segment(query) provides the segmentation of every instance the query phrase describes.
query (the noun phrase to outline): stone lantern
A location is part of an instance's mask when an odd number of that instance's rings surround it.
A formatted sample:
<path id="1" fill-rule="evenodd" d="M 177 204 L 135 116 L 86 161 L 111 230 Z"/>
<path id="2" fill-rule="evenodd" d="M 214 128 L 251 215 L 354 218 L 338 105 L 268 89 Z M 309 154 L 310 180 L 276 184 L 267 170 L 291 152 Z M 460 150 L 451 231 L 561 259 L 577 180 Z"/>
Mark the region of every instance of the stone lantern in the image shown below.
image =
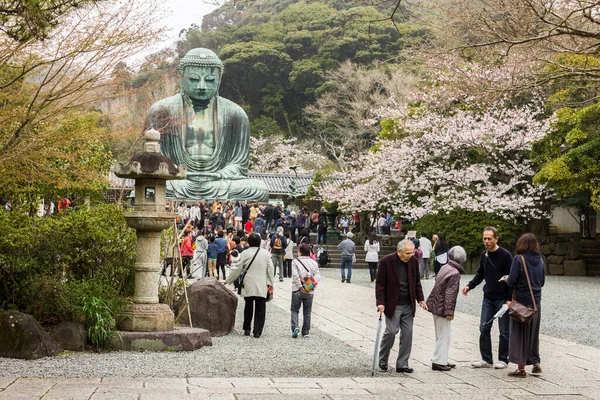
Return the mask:
<path id="1" fill-rule="evenodd" d="M 137 241 L 135 271 L 135 290 L 133 300 L 134 306 L 121 314 L 121 321 L 119 328 L 126 331 L 140 331 L 144 332 L 173 330 L 174 316 L 169 306 L 165 304 L 159 304 L 158 293 L 158 281 L 157 277 L 160 269 L 160 250 L 161 232 L 173 224 L 173 214 L 165 212 L 166 196 L 166 180 L 177 179 L 183 179 L 187 176 L 185 166 L 176 167 L 172 160 L 160 154 L 160 134 L 155 130 L 148 130 L 145 134 L 144 152 L 134 155 L 127 166 L 117 162 L 114 169 L 115 175 L 122 178 L 135 179 L 135 192 L 134 211 L 126 213 L 125 217 L 128 225 L 136 231 Z"/>
<path id="2" fill-rule="evenodd" d="M 134 210 L 125 214 L 127 224 L 136 231 L 137 240 L 135 270 L 135 288 L 133 300 L 134 306 L 120 314 L 119 327 L 121 334 L 113 339 L 112 345 L 115 350 L 151 350 L 190 351 L 212 343 L 209 331 L 205 329 L 182 327 L 174 328 L 174 315 L 168 305 L 159 303 L 158 295 L 160 263 L 160 250 L 161 232 L 174 223 L 174 214 L 165 211 L 166 199 L 166 180 L 185 179 L 187 171 L 185 166 L 175 166 L 171 159 L 161 154 L 160 147 L 160 134 L 155 130 L 147 130 L 145 134 L 144 151 L 133 156 L 129 164 L 125 165 L 118 163 L 113 167 L 116 176 L 135 180 Z"/>

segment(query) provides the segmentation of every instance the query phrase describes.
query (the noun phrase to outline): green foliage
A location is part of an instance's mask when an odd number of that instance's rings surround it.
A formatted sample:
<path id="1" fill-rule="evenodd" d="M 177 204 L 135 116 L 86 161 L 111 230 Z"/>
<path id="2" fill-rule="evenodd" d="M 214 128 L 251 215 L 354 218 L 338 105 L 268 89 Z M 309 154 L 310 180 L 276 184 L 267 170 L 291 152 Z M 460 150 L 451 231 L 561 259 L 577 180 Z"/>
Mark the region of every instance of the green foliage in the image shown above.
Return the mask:
<path id="1" fill-rule="evenodd" d="M 90 341 L 94 346 L 102 348 L 110 348 L 111 344 L 111 338 L 117 334 L 116 327 L 116 322 L 115 305 L 112 306 L 103 299 L 91 296 L 93 297 L 84 297 L 82 308 L 85 324 L 88 328 L 88 337 Z"/>
<path id="2" fill-rule="evenodd" d="M 133 267 L 135 259 L 135 233 L 127 227 L 121 207 L 113 205 L 104 205 L 97 207 L 74 210 L 47 218 L 27 217 L 20 213 L 0 209 L 0 308 L 15 308 L 23 312 L 30 313 L 42 323 L 77 320 L 82 318 L 83 297 L 93 296 L 109 300 L 133 294 Z"/>
<path id="3" fill-rule="evenodd" d="M 317 171 L 314 176 L 313 180 L 312 181 L 309 185 L 306 192 L 305 197 L 307 199 L 317 199 L 319 195 L 317 189 L 327 178 L 325 172 L 321 171 Z"/>
<path id="4" fill-rule="evenodd" d="M 283 133 L 281 129 L 275 120 L 269 117 L 265 116 L 260 116 L 252 121 L 250 125 L 251 135 L 255 137 L 273 137 L 283 135 Z"/>
<path id="5" fill-rule="evenodd" d="M 566 108 L 559 109 L 556 113 L 556 120 L 545 138 L 534 145 L 534 159 L 541 167 L 533 181 L 537 183 L 545 183 L 556 190 L 558 195 L 563 202 L 567 202 L 572 197 L 579 198 L 578 203 L 582 203 L 582 208 L 589 206 L 593 207 L 596 211 L 600 210 L 600 103 L 580 109 Z M 581 202 L 581 198 L 587 198 L 587 201 Z"/>
<path id="6" fill-rule="evenodd" d="M 447 214 L 442 213 L 426 215 L 412 224 L 412 228 L 418 232 L 425 231 L 430 239 L 433 234 L 444 234 L 450 246 L 459 245 L 463 247 L 469 255 L 477 253 L 483 249 L 482 238 L 482 230 L 487 226 L 493 226 L 498 229 L 500 238 L 499 245 L 512 247 L 517 239 L 520 227 L 517 221 L 507 219 L 491 214 L 484 212 L 477 212 L 460 209 L 456 209 Z"/>
<path id="7" fill-rule="evenodd" d="M 0 22 L 1 30 L 12 39 L 21 42 L 25 42 L 35 39 L 46 39 L 50 31 L 57 26 L 64 17 L 74 10 L 82 8 L 100 2 L 95 0 L 22 0 L 18 1 L 2 2 L 0 9 Z"/>
<path id="8" fill-rule="evenodd" d="M 311 1 L 296 1 L 267 0 L 258 2 L 244 2 L 228 3 L 203 18 L 202 30 L 195 25 L 182 32 L 177 47 L 179 58 L 194 47 L 208 47 L 218 53 L 225 65 L 225 73 L 219 94 L 240 104 L 249 112 L 250 119 L 266 116 L 275 120 L 283 130 L 294 136 L 307 125 L 302 110 L 308 105 L 313 103 L 318 95 L 323 92 L 325 71 L 338 68 L 340 63 L 349 60 L 362 65 L 392 60 L 405 50 L 417 47 L 429 40 L 430 32 L 411 23 L 406 16 L 412 14 L 406 10 L 397 14 L 396 26 L 386 19 L 391 12 L 386 2 L 371 6 L 364 6 L 364 2 L 356 0 L 342 2 L 325 0 Z"/>
<path id="9" fill-rule="evenodd" d="M 43 197 L 59 197 L 69 192 L 71 197 L 82 197 L 96 194 L 107 185 L 106 174 L 114 160 L 110 151 L 101 139 L 107 132 L 107 120 L 99 111 L 81 112 L 66 109 L 54 120 L 49 119 L 38 124 L 32 123 L 25 128 L 29 134 L 38 136 L 30 142 L 18 142 L 5 149 L 5 153 L 14 153 L 9 157 L 0 158 L 0 173 L 3 177 L 2 195 L 11 199 L 16 206 L 22 205 L 27 208 L 35 207 Z M 9 136 L 11 129 L 0 125 L 0 143 Z M 11 98 L 6 101 L 13 102 L 15 98 Z M 17 106 L 13 103 L 9 108 Z"/>

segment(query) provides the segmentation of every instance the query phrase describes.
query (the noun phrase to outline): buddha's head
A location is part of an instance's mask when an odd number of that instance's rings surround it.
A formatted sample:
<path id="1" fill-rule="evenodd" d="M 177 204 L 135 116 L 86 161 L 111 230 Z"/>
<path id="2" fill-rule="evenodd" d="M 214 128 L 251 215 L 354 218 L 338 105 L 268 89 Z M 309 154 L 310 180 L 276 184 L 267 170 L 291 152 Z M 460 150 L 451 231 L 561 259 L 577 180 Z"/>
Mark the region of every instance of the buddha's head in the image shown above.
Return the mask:
<path id="1" fill-rule="evenodd" d="M 220 84 L 223 71 L 223 63 L 213 51 L 203 48 L 191 49 L 181 60 L 179 70 L 181 77 L 181 86 L 183 91 L 189 98 L 195 106 L 206 106 L 211 99 L 217 95 Z"/>

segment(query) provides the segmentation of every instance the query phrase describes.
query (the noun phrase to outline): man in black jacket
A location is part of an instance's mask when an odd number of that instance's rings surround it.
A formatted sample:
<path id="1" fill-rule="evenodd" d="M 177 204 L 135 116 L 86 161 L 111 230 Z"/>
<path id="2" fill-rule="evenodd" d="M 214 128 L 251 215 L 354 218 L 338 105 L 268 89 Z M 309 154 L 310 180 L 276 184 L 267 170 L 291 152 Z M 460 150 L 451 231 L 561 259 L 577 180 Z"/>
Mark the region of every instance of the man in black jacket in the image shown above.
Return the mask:
<path id="1" fill-rule="evenodd" d="M 242 211 L 242 227 L 245 227 L 245 225 L 249 218 L 250 214 L 250 208 L 248 205 L 246 200 L 243 200 L 241 205 Z"/>
<path id="2" fill-rule="evenodd" d="M 463 295 L 467 296 L 469 292 L 485 280 L 484 291 L 480 321 L 480 333 L 479 344 L 482 360 L 472 363 L 473 368 L 489 368 L 493 366 L 497 369 L 507 368 L 508 360 L 509 336 L 509 317 L 507 311 L 499 320 L 499 345 L 498 356 L 499 360 L 494 366 L 492 353 L 491 332 L 493 317 L 510 298 L 510 292 L 508 286 L 502 277 L 509 274 L 512 263 L 512 255 L 506 250 L 498 245 L 498 232 L 496 228 L 489 226 L 483 229 L 483 242 L 486 250 L 481 253 L 480 260 L 480 265 L 475 276 L 462 290 Z"/>

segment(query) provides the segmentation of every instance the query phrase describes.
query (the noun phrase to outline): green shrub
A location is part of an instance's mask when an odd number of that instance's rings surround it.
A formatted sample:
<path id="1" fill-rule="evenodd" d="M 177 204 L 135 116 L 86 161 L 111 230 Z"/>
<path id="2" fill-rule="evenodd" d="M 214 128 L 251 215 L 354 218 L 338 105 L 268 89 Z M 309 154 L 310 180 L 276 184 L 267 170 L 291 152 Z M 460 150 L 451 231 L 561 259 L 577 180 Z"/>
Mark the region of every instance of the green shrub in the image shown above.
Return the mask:
<path id="1" fill-rule="evenodd" d="M 121 296 L 127 296 L 133 293 L 135 250 L 135 232 L 127 227 L 121 207 L 113 205 L 103 205 L 97 207 L 74 210 L 47 218 L 29 217 L 13 211 L 0 210 L 0 302 L 0 308 L 13 308 L 31 314 L 42 323 L 83 320 L 83 299 L 87 296 L 94 296 L 110 302 Z"/>
<path id="2" fill-rule="evenodd" d="M 500 240 L 498 243 L 505 247 L 513 247 L 519 232 L 520 225 L 514 220 L 509 220 L 502 217 L 484 212 L 478 212 L 461 209 L 456 209 L 447 214 L 443 213 L 426 215 L 412 224 L 413 229 L 417 231 L 418 235 L 422 231 L 426 232 L 429 239 L 434 234 L 444 234 L 450 246 L 459 245 L 463 247 L 469 255 L 475 254 L 483 250 L 482 237 L 483 228 L 490 225 L 498 228 Z"/>

